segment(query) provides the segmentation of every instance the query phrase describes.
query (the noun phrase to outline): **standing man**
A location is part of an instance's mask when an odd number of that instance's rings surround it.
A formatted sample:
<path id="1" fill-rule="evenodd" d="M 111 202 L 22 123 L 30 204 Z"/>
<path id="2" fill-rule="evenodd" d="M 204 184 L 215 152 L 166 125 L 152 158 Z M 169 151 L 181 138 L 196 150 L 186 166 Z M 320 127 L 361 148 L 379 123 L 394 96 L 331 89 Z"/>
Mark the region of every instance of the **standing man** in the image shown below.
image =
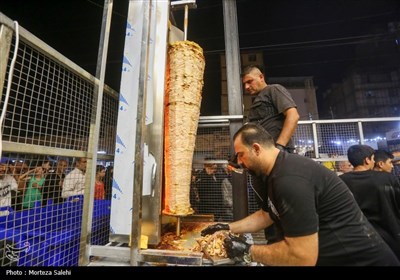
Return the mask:
<path id="1" fill-rule="evenodd" d="M 65 171 L 68 165 L 68 161 L 64 159 L 60 159 L 57 163 L 56 170 L 53 172 L 46 175 L 44 184 L 42 188 L 42 204 L 43 206 L 47 205 L 48 200 L 52 198 L 54 205 L 62 202 L 65 200 L 61 196 L 62 188 L 65 177 Z"/>
<path id="2" fill-rule="evenodd" d="M 255 97 L 249 112 L 249 121 L 258 123 L 271 134 L 275 142 L 277 148 L 281 150 L 285 150 L 292 153 L 295 149 L 291 139 L 297 127 L 299 116 L 296 105 L 290 93 L 282 86 L 278 84 L 267 85 L 264 75 L 259 67 L 252 65 L 246 67 L 243 71 L 242 76 L 242 80 L 245 92 Z"/>
<path id="3" fill-rule="evenodd" d="M 207 162 L 204 165 L 204 169 L 196 175 L 196 181 L 195 186 L 197 190 L 199 198 L 198 210 L 198 214 L 212 214 L 215 216 L 215 220 L 219 221 L 223 219 L 224 210 L 223 201 L 222 182 L 223 178 L 222 175 L 218 170 L 217 163 Z M 210 161 L 214 160 L 214 158 L 206 158 L 205 161 Z"/>
<path id="4" fill-rule="evenodd" d="M 283 152 L 276 148 L 272 136 L 259 125 L 250 123 L 243 126 L 234 136 L 234 149 L 239 163 L 251 173 L 257 176 L 266 176 L 267 183 L 262 186 L 267 189 L 262 209 L 241 220 L 229 224 L 219 223 L 209 226 L 202 231 L 201 235 L 211 234 L 219 230 L 229 230 L 233 233 L 254 233 L 275 223 L 282 240 L 270 245 L 250 245 L 237 236 L 229 235 L 225 240 L 225 247 L 230 258 L 240 258 L 250 262 L 253 260 L 270 266 L 281 265 L 298 265 L 311 266 L 315 265 L 378 266 L 399 266 L 400 264 L 395 255 L 364 216 L 347 186 L 335 173 L 310 159 L 299 155 Z"/>
<path id="5" fill-rule="evenodd" d="M 77 158 L 76 162 L 75 163 L 75 167 L 71 172 L 67 174 L 64 180 L 62 190 L 62 196 L 63 198 L 67 198 L 71 196 L 82 195 L 84 194 L 85 182 L 85 175 L 87 163 L 87 158 L 85 157 L 81 157 L 83 158 Z"/>
<path id="6" fill-rule="evenodd" d="M 244 68 L 242 75 L 242 81 L 245 92 L 254 97 L 249 113 L 249 121 L 260 124 L 263 128 L 271 134 L 278 149 L 293 153 L 295 149 L 291 139 L 297 127 L 299 116 L 296 105 L 290 93 L 282 86 L 278 84 L 267 85 L 262 69 L 256 65 L 251 65 Z M 257 195 L 256 197 L 257 203 L 261 206 L 263 202 L 259 197 L 264 195 L 262 185 L 266 182 L 262 177 L 258 178 L 252 176 L 250 184 Z M 265 230 L 265 236 L 268 242 L 275 242 L 277 237 L 273 226 Z"/>

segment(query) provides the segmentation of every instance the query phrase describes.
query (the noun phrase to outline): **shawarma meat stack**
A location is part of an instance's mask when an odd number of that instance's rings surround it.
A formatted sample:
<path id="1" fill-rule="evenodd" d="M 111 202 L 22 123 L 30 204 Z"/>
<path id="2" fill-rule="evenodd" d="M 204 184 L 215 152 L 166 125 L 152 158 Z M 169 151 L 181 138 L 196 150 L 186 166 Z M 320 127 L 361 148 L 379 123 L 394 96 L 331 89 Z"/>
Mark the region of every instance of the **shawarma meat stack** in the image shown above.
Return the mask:
<path id="1" fill-rule="evenodd" d="M 163 212 L 165 214 L 181 216 L 192 214 L 193 210 L 190 205 L 190 190 L 192 163 L 201 104 L 205 61 L 202 48 L 196 43 L 189 41 L 178 41 L 171 44 L 169 48 L 168 53 L 164 118 L 165 125 L 164 130 L 164 151 L 165 197 L 165 206 Z"/>

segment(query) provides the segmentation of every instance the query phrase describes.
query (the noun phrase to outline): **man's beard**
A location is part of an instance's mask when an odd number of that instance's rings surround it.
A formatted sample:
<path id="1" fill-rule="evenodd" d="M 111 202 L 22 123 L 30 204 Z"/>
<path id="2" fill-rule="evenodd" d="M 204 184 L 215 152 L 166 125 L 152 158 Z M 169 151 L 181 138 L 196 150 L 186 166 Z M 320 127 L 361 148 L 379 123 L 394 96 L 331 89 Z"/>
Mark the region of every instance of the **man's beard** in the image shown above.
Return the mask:
<path id="1" fill-rule="evenodd" d="M 242 163 L 241 165 L 245 170 L 246 168 L 247 173 L 253 176 L 260 177 L 258 176 L 263 176 L 263 170 L 264 170 L 261 163 L 257 158 L 258 157 L 253 157 L 248 160 L 248 164 Z"/>
<path id="2" fill-rule="evenodd" d="M 252 170 L 248 169 L 247 170 L 248 174 L 250 174 L 252 176 L 257 176 L 256 172 Z"/>
<path id="3" fill-rule="evenodd" d="M 247 167 L 247 172 L 252 176 L 257 176 L 255 177 L 261 176 L 263 175 L 261 171 L 259 170 L 261 169 L 255 168 L 254 167 L 250 169 L 248 168 Z"/>

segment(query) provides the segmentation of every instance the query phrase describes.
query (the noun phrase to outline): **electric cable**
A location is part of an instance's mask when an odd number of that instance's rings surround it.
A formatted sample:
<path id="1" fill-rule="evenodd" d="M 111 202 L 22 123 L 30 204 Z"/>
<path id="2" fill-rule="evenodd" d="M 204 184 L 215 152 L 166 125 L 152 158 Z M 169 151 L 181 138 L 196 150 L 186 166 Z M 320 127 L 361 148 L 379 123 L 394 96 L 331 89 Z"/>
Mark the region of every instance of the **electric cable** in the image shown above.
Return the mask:
<path id="1" fill-rule="evenodd" d="M 12 79 L 15 63 L 17 58 L 17 54 L 19 45 L 19 25 L 17 21 L 14 21 L 15 37 L 15 45 L 13 57 L 11 62 L 9 71 L 8 76 L 6 92 L 5 98 L 0 119 L 0 159 L 2 155 L 2 137 L 3 125 L 6 113 L 6 111 L 10 94 Z"/>

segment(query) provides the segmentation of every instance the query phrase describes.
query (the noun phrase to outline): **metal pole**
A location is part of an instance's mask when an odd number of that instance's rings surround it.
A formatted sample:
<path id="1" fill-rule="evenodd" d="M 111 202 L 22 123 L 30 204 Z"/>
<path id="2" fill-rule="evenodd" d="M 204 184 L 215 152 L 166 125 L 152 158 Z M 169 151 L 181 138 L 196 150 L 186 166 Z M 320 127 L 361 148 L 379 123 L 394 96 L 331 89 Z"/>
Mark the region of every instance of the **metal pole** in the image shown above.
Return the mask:
<path id="1" fill-rule="evenodd" d="M 319 154 L 318 141 L 317 126 L 315 122 L 312 123 L 313 138 L 314 144 L 313 142 L 314 146 L 314 152 L 315 158 L 319 158 L 320 157 Z"/>
<path id="2" fill-rule="evenodd" d="M 103 96 L 107 57 L 109 38 L 113 5 L 113 0 L 104 0 L 103 16 L 100 37 L 96 70 L 96 78 L 97 78 L 94 89 L 94 103 L 97 107 L 93 107 L 92 114 L 96 118 L 91 120 L 89 143 L 88 151 L 90 156 L 88 166 L 91 171 L 86 174 L 85 185 L 86 186 L 94 186 L 96 169 L 98 144 L 100 124 L 101 120 Z M 79 265 L 85 265 L 89 263 L 89 245 L 86 243 L 90 240 L 92 220 L 94 200 L 94 188 L 90 187 L 86 187 L 84 195 L 85 199 L 84 202 L 82 223 L 81 238 L 80 244 L 84 244 L 86 245 L 84 254 L 80 254 Z"/>
<path id="3" fill-rule="evenodd" d="M 243 115 L 242 106 L 242 91 L 240 73 L 240 55 L 238 35 L 236 1 L 227 0 L 223 0 L 224 26 L 226 66 L 227 72 L 228 98 L 229 115 Z M 245 217 L 248 215 L 248 207 L 247 176 L 245 172 L 242 174 L 234 174 L 232 180 L 233 211 L 234 221 Z M 230 125 L 230 136 L 233 140 L 233 134 L 243 125 L 243 118 L 239 120 L 231 120 Z M 233 145 L 231 143 L 231 156 L 234 155 Z"/>
<path id="4" fill-rule="evenodd" d="M 360 144 L 363 145 L 365 144 L 364 134 L 363 130 L 363 126 L 361 121 L 359 121 L 358 124 L 359 133 L 360 137 Z"/>
<path id="5" fill-rule="evenodd" d="M 187 35 L 188 23 L 188 9 L 189 9 L 188 5 L 185 5 L 184 10 L 184 41 L 188 40 L 187 39 Z"/>
<path id="6" fill-rule="evenodd" d="M 147 66 L 149 42 L 150 28 L 152 1 L 143 1 L 143 8 L 144 14 L 143 19 L 141 53 L 140 62 L 139 85 L 137 109 L 135 148 L 135 159 L 133 195 L 132 206 L 131 247 L 130 264 L 137 267 L 140 250 L 141 227 L 142 215 L 142 197 L 143 175 L 144 142 L 144 138 L 146 133 L 145 116 L 146 118 L 145 110 L 146 106 L 147 86 L 147 76 L 148 70 Z"/>

